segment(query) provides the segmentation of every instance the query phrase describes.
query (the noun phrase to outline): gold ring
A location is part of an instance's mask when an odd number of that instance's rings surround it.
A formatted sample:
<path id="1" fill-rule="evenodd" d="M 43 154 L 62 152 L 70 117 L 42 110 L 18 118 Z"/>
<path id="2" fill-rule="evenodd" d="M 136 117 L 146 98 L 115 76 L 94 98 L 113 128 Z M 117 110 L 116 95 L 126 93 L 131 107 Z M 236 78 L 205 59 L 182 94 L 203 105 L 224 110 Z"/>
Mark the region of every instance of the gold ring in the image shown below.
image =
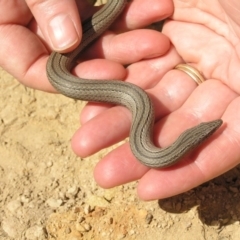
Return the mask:
<path id="1" fill-rule="evenodd" d="M 187 64 L 179 64 L 173 68 L 184 72 L 187 74 L 199 85 L 205 81 L 204 77 L 202 75 L 198 70 L 191 66 Z"/>

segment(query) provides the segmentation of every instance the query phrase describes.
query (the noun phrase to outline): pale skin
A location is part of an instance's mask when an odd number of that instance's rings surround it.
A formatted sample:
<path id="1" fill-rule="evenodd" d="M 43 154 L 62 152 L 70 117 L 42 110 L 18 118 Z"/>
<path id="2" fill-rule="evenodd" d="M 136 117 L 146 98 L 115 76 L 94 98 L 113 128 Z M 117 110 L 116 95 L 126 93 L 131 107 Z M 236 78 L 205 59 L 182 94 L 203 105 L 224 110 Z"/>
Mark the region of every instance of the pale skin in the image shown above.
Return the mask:
<path id="1" fill-rule="evenodd" d="M 150 200 L 165 198 L 184 192 L 223 173 L 237 165 L 240 161 L 240 97 L 239 51 L 240 23 L 239 15 L 240 5 L 237 0 L 232 1 L 232 7 L 225 1 L 190 0 L 186 1 L 152 0 L 150 8 L 147 0 L 134 0 L 124 12 L 121 19 L 116 23 L 111 32 L 106 33 L 84 56 L 89 59 L 103 57 L 109 60 L 93 60 L 80 64 L 73 72 L 84 77 L 93 77 L 94 72 L 97 77 L 121 79 L 137 84 L 146 90 L 152 98 L 155 106 L 156 118 L 154 137 L 156 144 L 163 147 L 171 144 L 182 131 L 201 122 L 221 118 L 224 122 L 222 128 L 200 148 L 188 155 L 179 164 L 167 169 L 150 169 L 140 164 L 133 156 L 127 143 L 119 147 L 100 160 L 94 171 L 94 176 L 98 184 L 104 188 L 108 188 L 123 184 L 131 181 L 138 180 L 138 194 L 141 199 Z M 3 2 L 0 9 L 0 22 L 0 65 L 12 74 L 27 86 L 46 91 L 54 92 L 46 77 L 45 70 L 49 49 L 53 49 L 63 52 L 73 49 L 79 42 L 81 38 L 80 23 L 74 1 L 62 0 L 59 7 L 59 0 L 47 1 L 25 1 L 15 1 L 18 6 L 13 7 L 10 0 Z M 81 115 L 81 122 L 82 126 L 75 134 L 72 140 L 72 146 L 75 153 L 82 157 L 88 156 L 127 137 L 131 122 L 131 114 L 127 109 L 118 106 L 114 107 L 96 104 L 88 104 Z M 68 12 L 72 16 L 76 31 L 76 39 L 72 36 L 72 41 L 64 41 L 64 36 L 57 40 L 50 34 L 48 22 L 52 17 L 61 12 Z M 176 64 L 185 62 L 192 65 L 202 72 L 207 81 L 199 86 L 183 72 L 173 69 Z M 116 35 L 114 30 L 140 28 L 152 22 L 163 19 L 171 15 L 171 19 L 164 24 L 163 32 L 168 38 L 157 32 L 146 30 L 137 30 Z M 86 11 L 85 4 L 79 4 L 80 9 Z M 123 68 L 121 64 L 128 64 L 127 69 Z M 7 18 L 1 11 L 8 12 Z M 32 12 L 38 24 L 33 20 Z M 40 17 L 44 13 L 45 18 Z"/>

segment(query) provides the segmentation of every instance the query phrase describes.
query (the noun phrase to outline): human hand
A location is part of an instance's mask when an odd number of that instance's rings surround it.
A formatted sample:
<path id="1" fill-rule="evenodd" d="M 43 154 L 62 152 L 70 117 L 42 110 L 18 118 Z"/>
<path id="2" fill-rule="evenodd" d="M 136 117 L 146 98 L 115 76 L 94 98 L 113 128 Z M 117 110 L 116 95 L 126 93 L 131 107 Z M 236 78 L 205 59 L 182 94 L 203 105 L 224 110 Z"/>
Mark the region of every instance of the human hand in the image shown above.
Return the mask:
<path id="1" fill-rule="evenodd" d="M 124 144 L 111 152 L 98 163 L 94 171 L 95 178 L 100 186 L 108 188 L 139 179 L 138 194 L 143 200 L 150 200 L 169 197 L 184 192 L 225 172 L 237 165 L 240 158 L 240 113 L 239 109 L 240 103 L 239 97 L 240 91 L 239 70 L 240 64 L 239 60 L 240 54 L 239 49 L 240 27 L 239 15 L 240 5 L 237 0 L 229 2 L 222 0 L 211 2 L 204 0 L 186 2 L 174 0 L 174 13 L 169 21 L 164 26 L 163 31 L 171 40 L 173 45 L 168 53 L 163 56 L 137 62 L 127 66 L 128 74 L 126 80 L 134 83 L 147 90 L 155 105 L 156 117 L 155 134 L 154 139 L 157 145 L 164 147 L 172 143 L 182 131 L 203 121 L 208 121 L 220 118 L 224 120 L 224 125 L 207 142 L 184 158 L 178 164 L 166 169 L 149 169 L 138 162 L 132 154 L 128 143 Z M 128 135 L 131 122 L 131 116 L 128 110 L 119 106 L 109 108 L 105 106 L 93 104 L 88 104 L 81 116 L 82 127 L 75 135 L 72 141 L 74 151 L 79 155 L 84 157 L 123 139 Z M 169 70 L 178 64 L 184 62 L 190 64 L 203 73 L 206 81 L 198 87 L 193 80 L 184 73 L 178 70 Z M 154 4 L 164 5 L 168 3 L 156 1 L 149 6 L 145 6 L 145 10 L 158 9 L 159 13 L 151 12 L 150 16 L 161 16 L 172 11 L 170 2 L 165 9 L 153 8 Z M 124 63 L 131 55 L 127 53 L 121 54 L 117 52 L 115 58 Z M 139 0 L 135 10 L 140 12 L 144 3 Z M 135 48 L 134 42 L 129 42 L 128 49 Z M 123 40 L 123 52 L 126 44 Z M 134 1 L 129 9 L 133 8 Z M 139 14 L 140 23 L 142 18 Z"/>
<path id="2" fill-rule="evenodd" d="M 45 0 L 17 0 L 15 1 L 4 1 L 0 3 L 0 66 L 11 74 L 26 86 L 46 91 L 54 91 L 47 78 L 46 73 L 46 64 L 48 56 L 52 50 L 63 52 L 72 51 L 80 42 L 82 33 L 78 10 L 79 8 L 83 19 L 92 15 L 95 10 L 87 4 L 87 1 L 79 0 L 76 3 L 75 0 L 55 0 L 51 1 Z"/>

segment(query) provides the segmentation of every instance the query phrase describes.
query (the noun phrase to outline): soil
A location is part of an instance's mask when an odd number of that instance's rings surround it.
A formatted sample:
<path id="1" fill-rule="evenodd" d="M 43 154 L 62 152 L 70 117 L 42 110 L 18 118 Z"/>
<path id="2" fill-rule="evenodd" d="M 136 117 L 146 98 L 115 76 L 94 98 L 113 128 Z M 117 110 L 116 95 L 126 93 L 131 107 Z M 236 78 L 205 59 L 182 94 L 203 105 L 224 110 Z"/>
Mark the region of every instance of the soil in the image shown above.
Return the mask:
<path id="1" fill-rule="evenodd" d="M 113 148 L 106 149 L 88 158 L 81 159 L 73 154 L 70 145 L 70 140 L 73 133 L 79 126 L 79 113 L 86 103 L 66 98 L 64 96 L 45 93 L 27 88 L 20 84 L 4 70 L 0 69 L 0 182 L 0 240 L 45 240 L 80 240 L 84 239 L 111 240 L 119 240 L 123 239 L 132 240 L 169 239 L 200 240 L 204 239 L 211 240 L 236 240 L 240 239 L 240 167 L 236 167 L 227 173 L 190 191 L 174 197 L 158 201 L 146 202 L 139 200 L 136 194 L 136 182 L 131 183 L 108 190 L 100 188 L 93 179 L 93 169 L 97 161 Z"/>
<path id="2" fill-rule="evenodd" d="M 0 240 L 15 239 L 57 239 L 62 240 L 99 239 L 136 239 L 140 240 L 155 239 L 240 239 L 240 168 L 238 167 L 225 174 L 186 193 L 164 200 L 145 202 L 139 200 L 136 194 L 136 182 L 108 190 L 101 189 L 93 180 L 93 168 L 97 161 L 112 148 L 106 149 L 86 159 L 81 159 L 72 152 L 70 145 L 71 136 L 79 126 L 79 113 L 85 103 L 67 98 L 63 96 L 45 93 L 26 88 L 4 71 L 0 69 L 0 181 Z"/>

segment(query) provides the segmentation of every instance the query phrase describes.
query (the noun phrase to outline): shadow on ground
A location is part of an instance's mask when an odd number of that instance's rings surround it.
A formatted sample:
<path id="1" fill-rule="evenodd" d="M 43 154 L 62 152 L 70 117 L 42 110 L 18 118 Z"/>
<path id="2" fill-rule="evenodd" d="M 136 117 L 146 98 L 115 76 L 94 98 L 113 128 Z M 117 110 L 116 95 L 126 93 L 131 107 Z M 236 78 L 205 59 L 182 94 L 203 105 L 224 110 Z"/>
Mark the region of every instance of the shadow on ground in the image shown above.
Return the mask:
<path id="1" fill-rule="evenodd" d="M 212 226 L 219 226 L 219 227 L 228 225 L 240 220 L 240 165 L 226 173 L 194 189 L 182 194 L 169 198 L 163 200 L 159 200 L 159 204 L 160 208 L 168 212 L 173 213 L 182 213 L 187 211 L 196 206 L 199 215 L 199 219 L 205 224 Z"/>

